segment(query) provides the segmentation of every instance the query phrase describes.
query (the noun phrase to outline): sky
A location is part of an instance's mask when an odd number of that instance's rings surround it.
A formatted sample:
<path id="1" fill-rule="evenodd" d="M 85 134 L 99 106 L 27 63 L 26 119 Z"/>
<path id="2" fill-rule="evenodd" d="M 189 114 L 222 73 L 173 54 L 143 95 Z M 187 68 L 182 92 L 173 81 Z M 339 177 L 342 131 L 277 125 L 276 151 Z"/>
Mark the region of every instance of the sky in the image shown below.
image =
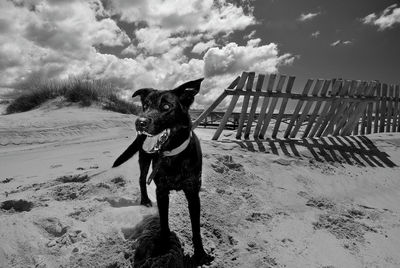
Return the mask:
<path id="1" fill-rule="evenodd" d="M 139 88 L 152 87 L 159 89 L 171 89 L 183 82 L 205 77 L 201 90 L 193 106 L 199 108 L 210 105 L 221 92 L 243 71 L 252 71 L 265 74 L 276 73 L 296 76 L 295 90 L 300 90 L 307 78 L 337 78 L 367 80 L 379 80 L 386 83 L 400 84 L 400 2 L 396 0 L 291 0 L 87 0 L 0 0 L 0 94 L 16 90 L 31 90 L 33 85 L 43 81 L 83 77 L 109 81 L 126 98 Z"/>

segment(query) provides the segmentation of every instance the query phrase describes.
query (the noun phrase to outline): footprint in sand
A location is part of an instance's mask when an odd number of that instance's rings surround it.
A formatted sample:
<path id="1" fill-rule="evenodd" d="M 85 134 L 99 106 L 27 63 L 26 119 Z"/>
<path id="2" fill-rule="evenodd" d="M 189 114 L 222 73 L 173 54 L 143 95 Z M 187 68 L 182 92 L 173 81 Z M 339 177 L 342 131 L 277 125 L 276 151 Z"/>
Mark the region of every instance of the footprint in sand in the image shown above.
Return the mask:
<path id="1" fill-rule="evenodd" d="M 22 199 L 18 199 L 20 200 L 8 200 L 1 203 L 0 204 L 0 209 L 3 210 L 8 211 L 12 213 L 15 212 L 19 212 L 30 211 L 33 207 L 34 206 L 33 203 Z"/>
<path id="2" fill-rule="evenodd" d="M 66 246 L 66 247 L 81 241 L 87 238 L 88 237 L 86 233 L 85 233 L 80 230 L 76 230 L 72 231 L 69 231 L 61 236 L 51 240 L 47 243 L 47 247 L 56 247 L 60 248 Z M 74 247 L 74 252 L 76 252 L 80 250 Z"/>
<path id="3" fill-rule="evenodd" d="M 61 164 L 53 164 L 55 165 L 51 165 L 50 168 L 53 169 L 58 168 L 64 166 Z"/>
<path id="4" fill-rule="evenodd" d="M 53 237 L 59 237 L 63 236 L 67 232 L 70 227 L 62 223 L 58 218 L 54 217 L 49 217 L 47 218 L 42 218 L 35 221 L 34 222 L 37 226 L 44 230 L 48 234 Z"/>
<path id="5" fill-rule="evenodd" d="M 115 208 L 134 206 L 139 206 L 140 204 L 139 200 L 134 201 L 134 200 L 121 197 L 106 197 L 102 198 L 96 198 L 97 201 L 104 202 L 104 201 L 109 203 L 112 207 L 117 207 Z"/>
<path id="6" fill-rule="evenodd" d="M 93 169 L 97 169 L 100 167 L 96 164 L 93 164 L 95 165 L 91 165 L 89 168 L 79 167 L 75 169 L 77 170 L 81 170 L 84 171 L 82 170 Z"/>
<path id="7" fill-rule="evenodd" d="M 215 171 L 219 173 L 226 173 L 230 171 L 235 171 L 240 172 L 244 171 L 244 169 L 242 165 L 234 161 L 232 156 L 230 155 L 215 155 L 217 161 L 216 162 L 211 164 L 212 169 Z"/>
<path id="8" fill-rule="evenodd" d="M 14 180 L 14 178 L 7 178 L 5 179 L 0 181 L 0 183 L 5 183 L 3 184 L 7 183 L 12 182 L 10 181 Z"/>
<path id="9" fill-rule="evenodd" d="M 93 158 L 81 158 L 83 159 L 79 159 L 79 161 L 87 162 L 95 159 Z"/>

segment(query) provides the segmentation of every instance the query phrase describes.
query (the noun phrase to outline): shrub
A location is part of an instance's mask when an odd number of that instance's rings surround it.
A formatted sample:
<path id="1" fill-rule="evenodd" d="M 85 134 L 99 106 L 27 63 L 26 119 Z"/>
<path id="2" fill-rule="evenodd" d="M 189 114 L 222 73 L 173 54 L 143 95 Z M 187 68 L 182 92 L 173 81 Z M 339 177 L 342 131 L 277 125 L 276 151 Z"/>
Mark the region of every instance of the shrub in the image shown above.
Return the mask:
<path id="1" fill-rule="evenodd" d="M 123 100 L 119 98 L 114 94 L 110 94 L 108 100 L 106 103 L 103 107 L 103 109 L 112 111 L 125 114 L 138 114 L 141 109 L 139 106 L 133 103 Z"/>
<path id="2" fill-rule="evenodd" d="M 89 106 L 94 102 L 105 102 L 104 109 L 127 114 L 138 114 L 139 108 L 135 104 L 119 99 L 113 91 L 112 85 L 101 80 L 85 79 L 74 78 L 60 81 L 46 81 L 33 86 L 33 90 L 18 97 L 10 103 L 10 104 L 6 109 L 6 114 L 29 111 L 39 106 L 48 100 L 56 98 L 63 95 L 68 102 L 78 103 L 83 106 Z"/>
<path id="3" fill-rule="evenodd" d="M 41 90 L 36 89 L 31 92 L 25 94 L 18 97 L 14 100 L 7 106 L 6 111 L 7 114 L 28 111 L 37 107 L 48 100 L 56 97 L 57 96 L 53 96 L 53 92 L 52 92 L 46 88 L 45 88 Z"/>
<path id="4" fill-rule="evenodd" d="M 96 82 L 92 80 L 93 81 L 87 81 L 77 80 L 75 79 L 69 84 L 65 93 L 66 100 L 72 102 L 76 103 L 80 103 L 83 106 L 89 106 L 91 105 L 93 101 L 98 101 L 100 96 L 99 97 L 99 92 L 96 91 Z"/>

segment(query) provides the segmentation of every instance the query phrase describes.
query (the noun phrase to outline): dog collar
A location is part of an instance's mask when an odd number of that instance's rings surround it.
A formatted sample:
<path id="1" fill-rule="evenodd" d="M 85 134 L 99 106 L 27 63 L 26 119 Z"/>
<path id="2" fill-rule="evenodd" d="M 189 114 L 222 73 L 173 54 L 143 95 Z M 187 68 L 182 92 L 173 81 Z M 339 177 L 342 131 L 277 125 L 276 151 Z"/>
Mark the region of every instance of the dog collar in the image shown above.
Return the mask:
<path id="1" fill-rule="evenodd" d="M 166 151 L 162 152 L 163 156 L 174 156 L 182 152 L 186 149 L 189 144 L 190 140 L 192 136 L 192 131 L 190 131 L 190 134 L 187 140 L 184 141 L 181 145 L 176 148 L 169 151 Z"/>

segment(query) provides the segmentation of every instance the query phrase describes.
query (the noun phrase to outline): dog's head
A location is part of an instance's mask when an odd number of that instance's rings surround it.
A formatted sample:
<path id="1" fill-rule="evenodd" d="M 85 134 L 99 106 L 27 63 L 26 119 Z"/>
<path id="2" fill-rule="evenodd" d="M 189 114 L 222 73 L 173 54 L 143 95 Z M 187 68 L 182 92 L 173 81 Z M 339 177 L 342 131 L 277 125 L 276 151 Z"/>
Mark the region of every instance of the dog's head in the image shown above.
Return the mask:
<path id="1" fill-rule="evenodd" d="M 170 90 L 158 90 L 151 88 L 145 88 L 137 90 L 132 96 L 133 97 L 140 96 L 143 110 L 139 115 L 135 123 L 137 132 L 140 134 L 150 137 L 162 135 L 164 139 L 168 137 L 171 132 L 176 132 L 179 130 L 187 128 L 191 128 L 191 122 L 189 114 L 189 109 L 194 100 L 195 95 L 199 92 L 201 83 L 203 79 L 202 77 L 201 79 L 190 81 Z"/>

